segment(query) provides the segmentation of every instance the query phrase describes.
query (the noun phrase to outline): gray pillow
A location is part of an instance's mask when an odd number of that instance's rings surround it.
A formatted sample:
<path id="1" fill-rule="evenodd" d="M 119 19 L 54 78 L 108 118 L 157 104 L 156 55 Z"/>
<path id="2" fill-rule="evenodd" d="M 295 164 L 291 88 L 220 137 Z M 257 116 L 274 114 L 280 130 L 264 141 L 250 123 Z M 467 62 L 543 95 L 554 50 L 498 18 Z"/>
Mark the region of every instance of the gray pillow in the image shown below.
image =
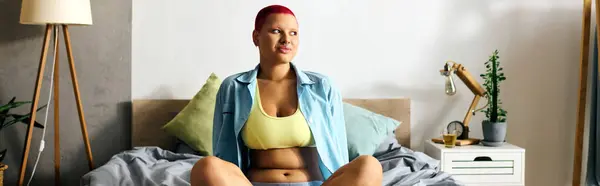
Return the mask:
<path id="1" fill-rule="evenodd" d="M 190 154 L 199 155 L 200 157 L 201 153 L 200 152 L 195 150 L 190 146 L 183 141 L 177 138 L 176 143 L 175 153 L 181 153 Z"/>

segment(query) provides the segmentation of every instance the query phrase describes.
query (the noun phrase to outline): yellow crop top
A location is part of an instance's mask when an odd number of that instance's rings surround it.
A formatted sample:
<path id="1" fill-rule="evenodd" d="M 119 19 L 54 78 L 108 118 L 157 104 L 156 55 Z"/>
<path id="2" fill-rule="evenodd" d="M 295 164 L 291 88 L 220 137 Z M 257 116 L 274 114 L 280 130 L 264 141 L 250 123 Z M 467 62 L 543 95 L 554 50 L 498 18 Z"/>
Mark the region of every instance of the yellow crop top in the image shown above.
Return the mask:
<path id="1" fill-rule="evenodd" d="M 294 114 L 284 117 L 274 117 L 267 114 L 264 110 L 261 104 L 259 89 L 257 84 L 254 103 L 248 117 L 248 119 L 242 130 L 242 138 L 246 144 L 250 149 L 258 149 L 263 150 L 277 148 L 301 147 L 314 146 L 314 139 L 304 116 L 298 107 Z"/>

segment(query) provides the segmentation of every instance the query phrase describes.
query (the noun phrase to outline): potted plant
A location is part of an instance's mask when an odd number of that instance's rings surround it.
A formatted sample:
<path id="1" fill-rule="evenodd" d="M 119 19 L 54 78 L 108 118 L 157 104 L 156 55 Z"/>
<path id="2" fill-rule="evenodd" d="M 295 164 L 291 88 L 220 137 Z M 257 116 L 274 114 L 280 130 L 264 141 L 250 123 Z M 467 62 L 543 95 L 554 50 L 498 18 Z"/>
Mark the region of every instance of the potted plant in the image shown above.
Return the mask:
<path id="1" fill-rule="evenodd" d="M 502 108 L 502 102 L 499 97 L 500 89 L 500 83 L 506 79 L 499 61 L 498 50 L 495 50 L 493 53 L 485 63 L 486 73 L 480 75 L 484 80 L 484 86 L 486 90 L 485 96 L 487 100 L 487 107 L 481 111 L 485 113 L 486 120 L 485 118 L 482 123 L 483 137 L 482 144 L 486 146 L 501 146 L 505 141 L 507 126 L 506 119 L 507 111 Z"/>
<path id="2" fill-rule="evenodd" d="M 31 113 L 25 114 L 24 115 L 11 113 L 9 111 L 14 108 L 17 108 L 24 105 L 31 103 L 31 101 L 16 101 L 14 96 L 9 102 L 0 106 L 0 133 L 4 129 L 14 124 L 18 123 L 29 124 L 31 120 Z M 9 167 L 2 163 L 3 159 L 4 159 L 7 152 L 7 148 L 3 150 L 0 150 L 0 186 L 2 185 L 3 181 L 3 177 L 4 171 Z M 44 128 L 44 126 L 37 122 L 33 125 L 38 128 Z M 45 107 L 45 105 L 37 109 L 39 111 Z"/>

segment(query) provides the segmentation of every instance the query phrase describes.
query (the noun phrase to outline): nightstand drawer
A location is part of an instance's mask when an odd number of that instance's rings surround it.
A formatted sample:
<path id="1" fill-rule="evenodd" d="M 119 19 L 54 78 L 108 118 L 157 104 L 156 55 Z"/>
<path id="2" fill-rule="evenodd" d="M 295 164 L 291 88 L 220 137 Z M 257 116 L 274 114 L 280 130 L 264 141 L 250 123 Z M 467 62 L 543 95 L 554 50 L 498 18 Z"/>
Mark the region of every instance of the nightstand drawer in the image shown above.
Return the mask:
<path id="1" fill-rule="evenodd" d="M 443 170 L 455 176 L 456 178 L 468 183 L 478 183 L 482 184 L 491 183 L 518 184 L 523 184 L 523 153 L 519 152 L 447 152 L 442 155 L 444 160 L 442 166 Z"/>

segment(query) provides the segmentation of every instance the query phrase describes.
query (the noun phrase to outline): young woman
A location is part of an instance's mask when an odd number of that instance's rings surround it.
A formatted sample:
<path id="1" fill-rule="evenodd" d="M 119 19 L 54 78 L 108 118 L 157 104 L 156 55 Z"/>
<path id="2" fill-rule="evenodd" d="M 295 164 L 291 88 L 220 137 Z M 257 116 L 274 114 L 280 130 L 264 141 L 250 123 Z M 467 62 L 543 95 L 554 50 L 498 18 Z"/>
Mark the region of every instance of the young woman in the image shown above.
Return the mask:
<path id="1" fill-rule="evenodd" d="M 381 185 L 382 177 L 382 167 L 378 160 L 370 156 L 361 156 L 349 162 L 345 126 L 342 107 L 342 98 L 340 93 L 326 76 L 316 73 L 301 70 L 291 62 L 297 52 L 299 41 L 299 28 L 294 13 L 286 7 L 279 5 L 272 5 L 261 9 L 256 16 L 255 27 L 252 36 L 254 44 L 259 50 L 260 60 L 255 69 L 230 76 L 224 79 L 217 95 L 214 119 L 213 138 L 213 146 L 214 156 L 205 157 L 197 162 L 191 172 L 191 185 L 241 186 L 246 185 L 283 185 L 304 186 L 317 185 L 370 186 Z"/>

